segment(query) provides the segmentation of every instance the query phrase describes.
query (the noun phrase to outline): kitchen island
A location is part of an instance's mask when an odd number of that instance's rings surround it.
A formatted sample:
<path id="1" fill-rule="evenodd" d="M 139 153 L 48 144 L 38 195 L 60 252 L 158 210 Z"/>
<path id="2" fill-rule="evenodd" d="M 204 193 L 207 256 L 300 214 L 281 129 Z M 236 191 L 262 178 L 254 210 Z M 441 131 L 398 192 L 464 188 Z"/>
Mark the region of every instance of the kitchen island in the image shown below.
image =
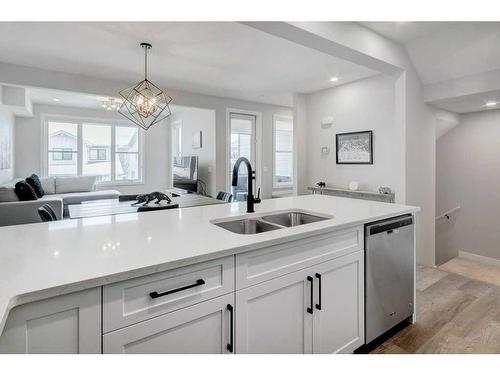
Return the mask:
<path id="1" fill-rule="evenodd" d="M 254 214 L 245 214 L 246 203 L 237 203 L 32 224 L 0 228 L 0 352 L 146 353 L 276 353 L 318 353 L 351 352 L 364 343 L 364 224 L 379 220 L 417 212 L 417 207 L 318 195 L 264 200 L 256 206 Z M 326 220 L 254 234 L 237 234 L 213 224 L 228 218 L 258 217 L 269 214 L 294 210 L 325 215 Z"/>

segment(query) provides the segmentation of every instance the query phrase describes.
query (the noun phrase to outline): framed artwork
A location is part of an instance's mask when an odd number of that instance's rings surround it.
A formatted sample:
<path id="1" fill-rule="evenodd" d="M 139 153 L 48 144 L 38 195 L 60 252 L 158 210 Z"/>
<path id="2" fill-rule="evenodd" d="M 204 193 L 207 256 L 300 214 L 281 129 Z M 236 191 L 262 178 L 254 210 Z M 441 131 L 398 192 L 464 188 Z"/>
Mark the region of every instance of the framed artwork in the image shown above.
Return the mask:
<path id="1" fill-rule="evenodd" d="M 202 131 L 197 131 L 192 133 L 192 147 L 193 149 L 197 149 L 202 148 Z"/>
<path id="2" fill-rule="evenodd" d="M 373 131 L 361 131 L 359 132 L 355 132 L 336 134 L 336 164 L 373 164 Z"/>

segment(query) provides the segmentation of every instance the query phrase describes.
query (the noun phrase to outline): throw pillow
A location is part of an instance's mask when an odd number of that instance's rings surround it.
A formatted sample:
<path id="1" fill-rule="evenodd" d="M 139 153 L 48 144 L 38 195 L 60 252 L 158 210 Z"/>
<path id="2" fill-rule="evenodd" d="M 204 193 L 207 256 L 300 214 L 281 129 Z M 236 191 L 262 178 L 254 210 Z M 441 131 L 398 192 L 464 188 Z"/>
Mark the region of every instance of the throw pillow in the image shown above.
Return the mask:
<path id="1" fill-rule="evenodd" d="M 32 187 L 35 192 L 37 196 L 37 198 L 39 198 L 43 197 L 45 193 L 40 180 L 38 176 L 36 174 L 32 174 L 31 176 L 26 178 L 26 182 Z"/>
<path id="2" fill-rule="evenodd" d="M 21 181 L 17 183 L 16 182 L 15 189 L 16 195 L 17 195 L 20 201 L 22 201 L 37 200 L 37 196 L 33 188 L 25 181 Z"/>

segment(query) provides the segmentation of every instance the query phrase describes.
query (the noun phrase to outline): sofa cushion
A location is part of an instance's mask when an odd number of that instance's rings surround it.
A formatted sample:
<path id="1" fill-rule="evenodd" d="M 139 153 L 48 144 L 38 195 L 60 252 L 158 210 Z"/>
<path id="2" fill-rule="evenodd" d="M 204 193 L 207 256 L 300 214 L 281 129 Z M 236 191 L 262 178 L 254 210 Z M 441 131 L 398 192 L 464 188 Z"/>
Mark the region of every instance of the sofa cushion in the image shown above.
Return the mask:
<path id="1" fill-rule="evenodd" d="M 19 200 L 24 201 L 37 200 L 37 196 L 33 188 L 25 181 L 20 181 L 16 183 L 15 188 L 15 192 L 19 199 Z"/>
<path id="2" fill-rule="evenodd" d="M 43 178 L 40 178 L 40 181 L 45 194 L 55 194 L 56 190 L 55 189 L 55 177 L 47 177 Z"/>
<path id="3" fill-rule="evenodd" d="M 115 199 L 119 197 L 121 193 L 116 190 L 100 190 L 102 191 L 97 191 L 74 193 L 68 193 L 52 195 L 49 197 L 56 198 L 61 198 L 63 201 L 65 206 L 72 204 L 79 204 L 85 201 L 99 200 L 104 199 Z M 46 195 L 42 200 L 43 199 L 48 196 Z"/>
<path id="4" fill-rule="evenodd" d="M 37 196 L 37 198 L 39 198 L 43 197 L 45 193 L 42 186 L 41 182 L 39 178 L 36 174 L 32 174 L 31 176 L 26 178 L 26 182 L 32 187 L 35 192 Z"/>
<path id="5" fill-rule="evenodd" d="M 55 181 L 55 193 L 58 194 L 70 193 L 85 192 L 90 192 L 94 190 L 94 188 L 96 177 L 94 176 L 80 176 L 76 177 L 57 177 Z"/>
<path id="6" fill-rule="evenodd" d="M 16 192 L 15 194 L 15 188 L 12 186 L 0 186 L 0 202 L 10 202 L 19 201 L 19 197 L 18 199 Z"/>

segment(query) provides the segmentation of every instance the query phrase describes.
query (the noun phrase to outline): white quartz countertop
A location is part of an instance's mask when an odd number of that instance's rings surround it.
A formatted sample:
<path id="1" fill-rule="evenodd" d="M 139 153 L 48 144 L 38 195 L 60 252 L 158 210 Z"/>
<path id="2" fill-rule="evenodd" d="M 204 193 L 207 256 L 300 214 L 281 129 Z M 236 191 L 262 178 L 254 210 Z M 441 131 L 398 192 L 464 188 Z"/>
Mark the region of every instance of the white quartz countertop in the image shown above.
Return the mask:
<path id="1" fill-rule="evenodd" d="M 305 195 L 301 196 L 265 200 L 255 206 L 255 214 L 246 214 L 246 202 L 127 214 L 4 227 L 0 227 L 0 335 L 3 329 L 10 309 L 21 304 L 178 267 L 326 232 L 400 215 L 420 211 L 417 207 L 321 195 Z M 335 216 L 331 219 L 300 226 L 249 235 L 236 234 L 212 224 L 211 220 L 234 216 L 250 216 L 291 209 L 298 209 Z"/>

